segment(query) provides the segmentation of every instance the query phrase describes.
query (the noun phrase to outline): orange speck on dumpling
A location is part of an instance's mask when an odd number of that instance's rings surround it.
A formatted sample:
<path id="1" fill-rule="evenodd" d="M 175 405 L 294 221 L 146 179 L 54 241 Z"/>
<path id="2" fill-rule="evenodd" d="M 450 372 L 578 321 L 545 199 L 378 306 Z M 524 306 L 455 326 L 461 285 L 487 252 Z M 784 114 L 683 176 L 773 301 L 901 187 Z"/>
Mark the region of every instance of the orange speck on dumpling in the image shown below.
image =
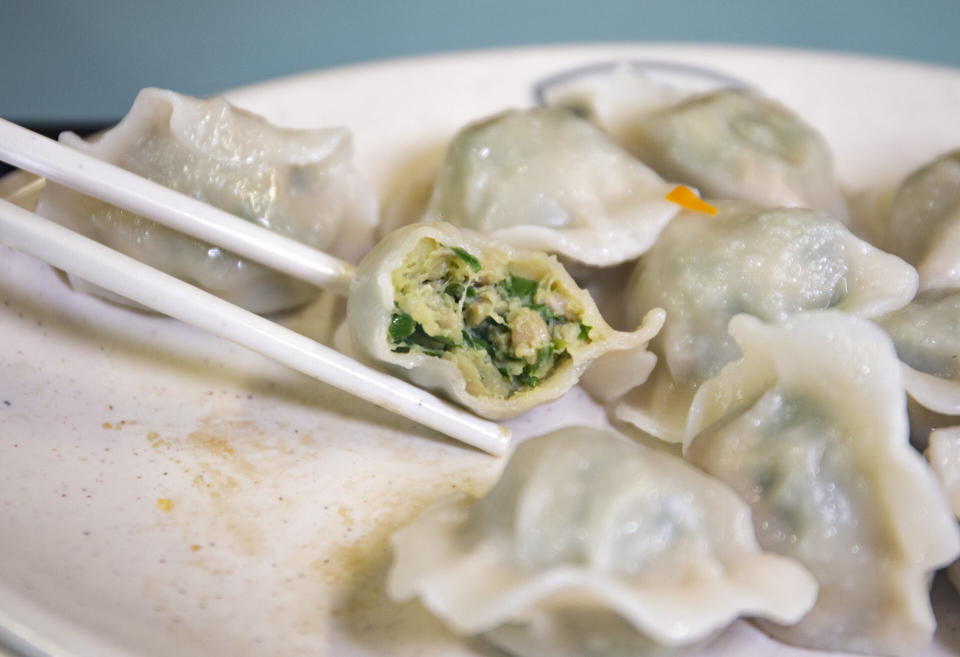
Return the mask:
<path id="1" fill-rule="evenodd" d="M 699 212 L 705 213 L 712 216 L 717 214 L 717 208 L 699 198 L 694 191 L 684 185 L 677 185 L 665 198 L 667 200 L 675 203 L 686 209 Z"/>

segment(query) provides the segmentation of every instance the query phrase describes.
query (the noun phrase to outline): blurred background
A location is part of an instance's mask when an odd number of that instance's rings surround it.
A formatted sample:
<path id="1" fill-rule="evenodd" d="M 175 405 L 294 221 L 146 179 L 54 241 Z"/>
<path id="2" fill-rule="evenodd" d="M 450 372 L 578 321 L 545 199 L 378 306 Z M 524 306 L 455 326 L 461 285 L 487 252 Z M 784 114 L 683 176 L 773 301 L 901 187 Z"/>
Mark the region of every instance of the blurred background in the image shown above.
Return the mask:
<path id="1" fill-rule="evenodd" d="M 273 77 L 370 60 L 457 50 L 552 43 L 616 41 L 668 41 L 755 44 L 834 50 L 913 59 L 960 67 L 960 0 L 709 0 L 562 2 L 539 0 L 355 0 L 351 1 L 261 0 L 3 0 L 0 4 L 0 116 L 33 125 L 102 124 L 123 116 L 140 87 L 157 85 L 200 96 Z"/>

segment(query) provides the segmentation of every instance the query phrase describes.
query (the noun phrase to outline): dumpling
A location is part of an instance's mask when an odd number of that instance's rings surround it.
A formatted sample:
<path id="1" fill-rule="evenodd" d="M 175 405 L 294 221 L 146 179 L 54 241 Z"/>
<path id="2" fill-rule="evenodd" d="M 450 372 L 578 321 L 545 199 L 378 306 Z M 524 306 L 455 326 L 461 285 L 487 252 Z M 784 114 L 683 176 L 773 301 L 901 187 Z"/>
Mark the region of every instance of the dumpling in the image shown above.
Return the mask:
<path id="1" fill-rule="evenodd" d="M 641 115 L 632 125 L 628 137 L 628 149 L 665 178 L 697 187 L 706 198 L 742 200 L 769 206 L 807 207 L 822 210 L 837 220 L 846 221 L 848 216 L 845 200 L 835 181 L 832 157 L 825 141 L 815 130 L 782 105 L 748 90 L 727 89 L 686 99 L 679 103 Z"/>
<path id="2" fill-rule="evenodd" d="M 437 178 L 423 221 L 441 221 L 484 232 L 518 247 L 552 252 L 592 266 L 610 266 L 636 258 L 653 244 L 663 227 L 678 211 L 680 206 L 665 199 L 672 187 L 586 121 L 563 109 L 533 109 L 502 113 L 466 127 L 453 140 Z"/>
<path id="3" fill-rule="evenodd" d="M 934 570 L 953 561 L 960 550 L 957 525 L 934 474 L 907 440 L 907 422 L 900 366 L 890 339 L 874 324 L 844 313 L 830 311 L 795 315 L 780 325 L 768 325 L 746 314 L 732 318 L 729 330 L 745 356 L 702 385 L 694 399 L 685 433 L 684 455 L 694 464 L 733 487 L 751 507 L 756 534 L 762 548 L 797 560 L 811 571 L 821 586 L 813 611 L 792 627 L 761 621 L 761 627 L 778 639 L 805 647 L 901 657 L 913 657 L 924 652 L 936 625 L 929 603 L 928 580 Z"/>
<path id="4" fill-rule="evenodd" d="M 745 88 L 728 88 L 697 94 L 672 94 L 661 85 L 633 84 L 637 98 L 625 98 L 622 90 L 611 99 L 590 99 L 590 114 L 628 150 L 666 179 L 695 187 L 707 198 L 741 200 L 768 206 L 808 207 L 821 210 L 844 223 L 849 219 L 846 202 L 836 182 L 832 156 L 824 139 L 816 130 L 783 105 Z"/>
<path id="5" fill-rule="evenodd" d="M 480 415 L 498 419 L 512 416 L 558 397 L 571 388 L 592 361 L 610 351 L 644 351 L 647 343 L 663 324 L 663 310 L 653 308 L 632 333 L 615 331 L 606 323 L 588 294 L 579 288 L 553 255 L 515 249 L 476 232 L 441 223 L 409 225 L 388 235 L 359 263 L 347 304 L 347 318 L 352 344 L 345 349 L 388 366 L 396 373 L 423 387 L 438 389 Z"/>
<path id="6" fill-rule="evenodd" d="M 944 415 L 960 416 L 960 291 L 932 290 L 921 294 L 908 306 L 877 319 L 877 323 L 893 338 L 898 355 L 904 364 L 904 379 L 907 392 L 924 407 Z"/>
<path id="7" fill-rule="evenodd" d="M 698 386 L 740 355 L 739 347 L 726 330 L 730 318 L 739 313 L 748 313 L 769 321 L 781 321 L 800 311 L 835 308 L 869 318 L 905 306 L 914 295 L 917 287 L 916 271 L 897 257 L 882 252 L 852 235 L 842 224 L 817 211 L 794 208 L 766 209 L 739 202 L 722 202 L 715 217 L 689 211 L 681 214 L 666 228 L 654 248 L 638 263 L 626 293 L 627 321 L 634 322 L 651 308 L 662 307 L 668 312 L 664 328 L 650 344 L 659 361 L 648 382 L 617 405 L 615 415 L 666 441 L 680 442 L 689 405 Z"/>
<path id="8" fill-rule="evenodd" d="M 378 218 L 376 197 L 351 162 L 352 142 L 347 129 L 293 130 L 276 127 L 259 117 L 236 108 L 220 98 L 202 100 L 159 89 L 143 89 L 128 114 L 117 126 L 90 143 L 69 132 L 61 135 L 61 142 L 291 238 L 355 262 L 370 247 Z M 250 310 L 265 313 L 294 307 L 316 296 L 316 288 L 141 217 L 57 185 L 48 184 L 41 197 L 38 212 L 78 232 Z M 124 303 L 113 294 L 81 282 L 81 288 Z"/>
<path id="9" fill-rule="evenodd" d="M 756 543 L 747 506 L 726 487 L 673 456 L 654 451 L 598 429 L 577 426 L 532 439 L 518 446 L 497 485 L 479 501 L 461 495 L 438 502 L 393 536 L 394 560 L 388 581 L 388 594 L 401 601 L 417 597 L 459 634 L 479 634 L 518 657 L 567 657 L 617 655 L 672 655 L 711 638 L 740 615 L 763 616 L 785 624 L 797 621 L 813 604 L 817 587 L 809 574 L 792 560 L 761 552 Z"/>
<path id="10" fill-rule="evenodd" d="M 862 231 L 878 246 L 901 257 L 915 266 L 920 274 L 920 290 L 960 288 L 960 150 L 955 150 L 940 157 L 909 175 L 889 201 L 882 192 L 877 192 L 878 201 L 868 217 L 861 219 L 863 223 Z"/>

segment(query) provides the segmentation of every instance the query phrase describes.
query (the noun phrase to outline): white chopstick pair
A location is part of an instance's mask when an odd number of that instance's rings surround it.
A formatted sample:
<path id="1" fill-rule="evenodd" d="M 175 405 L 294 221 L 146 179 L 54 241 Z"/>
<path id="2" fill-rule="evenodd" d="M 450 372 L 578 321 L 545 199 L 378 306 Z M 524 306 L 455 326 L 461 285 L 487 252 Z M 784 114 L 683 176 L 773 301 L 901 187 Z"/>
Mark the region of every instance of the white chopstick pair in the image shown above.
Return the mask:
<path id="1" fill-rule="evenodd" d="M 506 428 L 458 408 L 417 387 L 376 370 L 282 326 L 232 304 L 4 200 L 0 199 L 0 242 L 153 309 L 237 343 L 324 382 L 491 454 L 502 455 L 509 445 L 510 433 Z M 255 225 L 120 168 L 69 148 L 0 118 L 0 159 L 63 185 L 131 211 L 179 231 L 217 245 L 282 272 L 341 294 L 347 294 L 354 269 L 350 264 Z"/>

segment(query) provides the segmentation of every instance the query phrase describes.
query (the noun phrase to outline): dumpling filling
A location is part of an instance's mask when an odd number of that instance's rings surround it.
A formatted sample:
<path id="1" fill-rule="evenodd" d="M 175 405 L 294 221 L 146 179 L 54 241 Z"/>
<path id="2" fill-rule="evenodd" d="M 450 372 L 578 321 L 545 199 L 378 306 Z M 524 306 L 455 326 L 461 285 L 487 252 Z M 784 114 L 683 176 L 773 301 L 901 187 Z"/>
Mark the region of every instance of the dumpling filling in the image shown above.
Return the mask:
<path id="1" fill-rule="evenodd" d="M 452 247 L 426 237 L 406 257 L 401 266 L 392 272 L 395 306 L 388 329 L 388 343 L 392 351 L 398 353 L 420 353 L 454 362 L 465 378 L 468 392 L 506 399 L 518 391 L 534 388 L 571 358 L 571 350 L 591 342 L 591 327 L 582 321 L 584 307 L 559 280 L 548 271 L 525 262 L 513 262 L 493 249 L 477 256 L 460 247 Z"/>
<path id="2" fill-rule="evenodd" d="M 508 418 L 563 396 L 595 364 L 594 373 L 600 372 L 598 360 L 609 356 L 619 363 L 618 351 L 635 370 L 626 374 L 615 370 L 610 376 L 634 379 L 630 387 L 640 384 L 652 367 L 646 345 L 663 326 L 664 310 L 652 308 L 632 332 L 615 331 L 604 319 L 587 291 L 581 289 L 557 259 L 542 252 L 516 249 L 480 233 L 441 222 L 412 224 L 388 234 L 358 265 L 347 303 L 347 331 L 338 331 L 344 350 L 389 367 L 393 372 L 425 388 L 439 390 L 480 415 L 493 419 Z"/>

